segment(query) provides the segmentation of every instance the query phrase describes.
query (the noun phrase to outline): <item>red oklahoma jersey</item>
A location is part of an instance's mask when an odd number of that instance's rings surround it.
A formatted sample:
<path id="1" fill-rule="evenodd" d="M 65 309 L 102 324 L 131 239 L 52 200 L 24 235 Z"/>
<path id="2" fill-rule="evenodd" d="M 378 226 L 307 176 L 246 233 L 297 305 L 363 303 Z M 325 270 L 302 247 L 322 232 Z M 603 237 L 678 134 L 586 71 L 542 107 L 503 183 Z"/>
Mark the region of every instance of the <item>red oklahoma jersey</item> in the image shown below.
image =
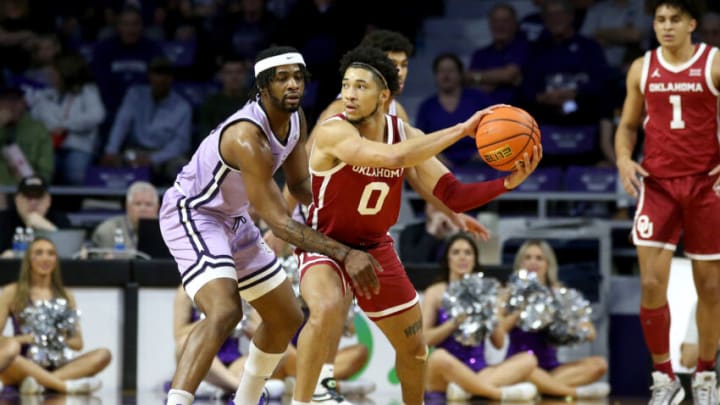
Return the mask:
<path id="1" fill-rule="evenodd" d="M 702 43 L 696 46 L 696 51 L 689 61 L 679 66 L 670 65 L 663 58 L 661 48 L 645 53 L 640 88 L 645 96 L 645 107 L 647 114 L 644 124 L 645 138 L 643 165 L 653 177 L 668 178 L 692 175 L 706 174 L 714 167 L 720 163 L 720 145 L 717 100 L 719 92 L 712 82 L 711 73 L 712 60 L 718 49 Z"/>
<path id="2" fill-rule="evenodd" d="M 353 247 L 369 247 L 392 240 L 388 231 L 397 221 L 400 210 L 404 176 L 404 169 L 399 169 L 351 166 L 341 162 L 330 170 L 319 172 L 310 169 L 313 197 L 313 201 L 309 208 L 307 224 L 322 233 Z M 391 144 L 397 143 L 405 139 L 404 127 L 401 120 L 394 116 L 386 115 L 386 143 Z M 329 119 L 346 119 L 342 113 Z"/>

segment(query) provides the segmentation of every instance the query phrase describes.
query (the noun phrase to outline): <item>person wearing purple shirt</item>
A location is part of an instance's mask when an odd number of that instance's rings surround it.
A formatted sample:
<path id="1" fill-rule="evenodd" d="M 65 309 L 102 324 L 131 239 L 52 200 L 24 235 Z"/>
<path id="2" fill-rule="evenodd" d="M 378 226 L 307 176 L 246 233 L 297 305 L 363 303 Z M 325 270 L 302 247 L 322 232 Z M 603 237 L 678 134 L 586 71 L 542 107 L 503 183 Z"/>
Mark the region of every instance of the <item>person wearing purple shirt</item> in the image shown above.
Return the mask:
<path id="1" fill-rule="evenodd" d="M 117 35 L 100 42 L 94 47 L 92 61 L 92 69 L 106 108 L 108 112 L 108 118 L 112 118 L 120 104 L 127 87 L 145 81 L 150 61 L 154 58 L 164 54 L 159 44 L 143 36 L 143 26 L 142 17 L 139 10 L 131 6 L 126 6 L 118 16 Z"/>
<path id="2" fill-rule="evenodd" d="M 423 101 L 419 108 L 415 126 L 427 134 L 453 125 L 458 122 L 462 122 L 471 116 L 477 111 L 494 104 L 493 100 L 486 94 L 480 91 L 463 87 L 462 83 L 464 67 L 462 62 L 457 55 L 450 53 L 445 53 L 436 57 L 433 63 L 433 70 L 437 89 L 437 93 Z M 476 149 L 473 138 L 466 137 L 447 148 L 442 155 L 451 166 L 461 166 L 468 163 L 473 157 L 477 156 Z"/>
<path id="3" fill-rule="evenodd" d="M 436 347 L 428 359 L 428 378 L 426 399 L 430 401 L 443 392 L 447 392 L 447 401 L 468 400 L 473 394 L 496 400 L 511 401 L 531 401 L 538 392 L 533 384 L 523 383 L 536 368 L 537 363 L 532 353 L 520 353 L 503 361 L 501 353 L 497 358 L 496 353 L 501 352 L 505 341 L 504 335 L 496 335 L 494 331 L 481 342 L 475 345 L 465 345 L 455 339 L 453 335 L 465 319 L 466 315 L 452 317 L 442 305 L 442 299 L 451 283 L 473 273 L 480 272 L 479 253 L 475 238 L 465 233 L 456 233 L 448 239 L 447 247 L 440 262 L 441 273 L 440 280 L 426 289 L 422 304 L 423 328 L 428 344 Z"/>
<path id="4" fill-rule="evenodd" d="M 540 124 L 577 125 L 588 125 L 597 123 L 603 115 L 603 108 L 610 104 L 602 101 L 606 99 L 607 82 L 609 73 L 603 50 L 596 41 L 578 34 L 573 26 L 573 10 L 568 0 L 545 0 L 543 7 L 543 14 L 546 30 L 551 34 L 541 39 L 532 46 L 530 58 L 523 73 L 523 94 L 526 109 L 533 115 Z"/>
<path id="5" fill-rule="evenodd" d="M 512 6 L 507 4 L 498 4 L 492 8 L 489 14 L 489 26 L 492 37 L 492 44 L 477 50 L 473 53 L 467 75 L 467 82 L 490 95 L 496 102 L 510 104 L 514 103 L 518 95 L 519 87 L 522 81 L 522 71 L 526 65 L 530 50 L 530 45 L 523 35 L 519 33 L 516 12 Z"/>

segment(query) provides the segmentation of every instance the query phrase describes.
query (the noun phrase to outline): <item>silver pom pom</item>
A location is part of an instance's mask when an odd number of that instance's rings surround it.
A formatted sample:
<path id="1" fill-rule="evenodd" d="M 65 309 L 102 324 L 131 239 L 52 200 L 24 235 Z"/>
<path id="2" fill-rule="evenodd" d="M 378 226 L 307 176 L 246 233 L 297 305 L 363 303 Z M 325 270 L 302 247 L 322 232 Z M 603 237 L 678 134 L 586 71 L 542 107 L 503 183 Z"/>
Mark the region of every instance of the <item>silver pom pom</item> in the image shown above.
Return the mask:
<path id="1" fill-rule="evenodd" d="M 74 336 L 77 330 L 79 317 L 79 312 L 68 307 L 67 301 L 63 297 L 46 301 L 38 301 L 22 310 L 19 316 L 22 333 L 32 335 L 34 339 L 28 350 L 28 357 L 38 364 L 44 367 L 60 367 L 73 359 L 74 353 L 67 347 L 66 338 Z"/>
<path id="2" fill-rule="evenodd" d="M 544 329 L 553 322 L 556 308 L 553 301 L 553 297 L 549 289 L 538 280 L 536 273 L 521 269 L 516 272 L 509 278 L 508 283 L 510 294 L 507 307 L 509 312 L 520 310 L 520 317 L 518 323 L 518 327 L 525 331 L 538 331 Z"/>
<path id="3" fill-rule="evenodd" d="M 461 279 L 450 283 L 442 299 L 442 306 L 452 319 L 465 314 L 466 316 L 453 335 L 458 342 L 467 346 L 477 346 L 484 340 L 485 336 L 493 330 L 497 321 L 495 312 L 498 284 L 497 280 L 490 278 L 484 278 L 482 273 L 472 273 L 465 276 Z"/>
<path id="4" fill-rule="evenodd" d="M 555 318 L 548 330 L 548 338 L 550 342 L 556 345 L 570 345 L 587 341 L 589 336 L 589 331 L 586 325 L 591 322 L 591 316 L 592 310 L 589 301 L 586 300 L 579 291 L 571 288 L 560 288 L 555 291 L 555 308 L 556 306 Z"/>

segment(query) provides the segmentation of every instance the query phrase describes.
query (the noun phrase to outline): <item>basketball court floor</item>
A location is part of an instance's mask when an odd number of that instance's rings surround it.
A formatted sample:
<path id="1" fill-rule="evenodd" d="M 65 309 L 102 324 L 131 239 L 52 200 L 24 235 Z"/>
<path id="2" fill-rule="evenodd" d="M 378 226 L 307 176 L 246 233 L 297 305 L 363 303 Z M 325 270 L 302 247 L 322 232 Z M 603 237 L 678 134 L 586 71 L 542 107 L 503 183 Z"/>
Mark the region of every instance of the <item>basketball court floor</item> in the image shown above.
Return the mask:
<path id="1" fill-rule="evenodd" d="M 53 394 L 47 394 L 40 396 L 22 396 L 6 393 L 0 396 L 0 405 L 165 405 L 165 395 L 160 392 L 145 392 L 133 394 L 101 390 L 93 396 L 68 396 Z M 348 398 L 354 405 L 403 405 L 398 392 L 377 392 L 364 399 Z M 648 398 L 618 398 L 612 397 L 606 400 L 594 401 L 578 401 L 577 405 L 644 405 L 648 403 Z M 196 400 L 193 404 L 202 405 L 232 405 L 231 400 Z M 532 405 L 567 405 L 572 403 L 557 399 L 543 399 L 537 401 Z M 455 405 L 481 405 L 500 404 L 497 402 L 493 402 L 481 399 L 476 399 L 466 402 L 451 402 Z M 282 401 L 270 401 L 269 405 L 288 405 L 291 397 L 285 396 Z M 693 402 L 686 399 L 683 404 L 688 405 Z M 428 405 L 442 405 L 438 401 Z M 521 404 L 532 404 L 529 402 Z"/>

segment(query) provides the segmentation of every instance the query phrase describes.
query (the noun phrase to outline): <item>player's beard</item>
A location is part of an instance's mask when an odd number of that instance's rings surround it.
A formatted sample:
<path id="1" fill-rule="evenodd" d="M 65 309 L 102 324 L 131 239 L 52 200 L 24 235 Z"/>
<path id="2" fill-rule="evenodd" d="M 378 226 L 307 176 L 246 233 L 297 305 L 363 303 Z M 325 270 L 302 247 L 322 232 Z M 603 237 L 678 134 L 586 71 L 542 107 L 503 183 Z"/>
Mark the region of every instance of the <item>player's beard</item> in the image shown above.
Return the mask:
<path id="1" fill-rule="evenodd" d="M 287 105 L 286 100 L 286 96 L 284 95 L 280 98 L 278 98 L 268 92 L 268 95 L 270 102 L 274 107 L 286 112 L 291 113 L 296 112 L 300 108 L 302 97 L 300 94 L 297 105 L 291 106 Z"/>
<path id="2" fill-rule="evenodd" d="M 373 111 L 369 114 L 356 119 L 351 119 L 347 118 L 347 121 L 354 125 L 359 125 L 363 123 L 370 118 L 375 115 L 375 114 L 378 110 L 381 104 L 378 100 Z"/>

